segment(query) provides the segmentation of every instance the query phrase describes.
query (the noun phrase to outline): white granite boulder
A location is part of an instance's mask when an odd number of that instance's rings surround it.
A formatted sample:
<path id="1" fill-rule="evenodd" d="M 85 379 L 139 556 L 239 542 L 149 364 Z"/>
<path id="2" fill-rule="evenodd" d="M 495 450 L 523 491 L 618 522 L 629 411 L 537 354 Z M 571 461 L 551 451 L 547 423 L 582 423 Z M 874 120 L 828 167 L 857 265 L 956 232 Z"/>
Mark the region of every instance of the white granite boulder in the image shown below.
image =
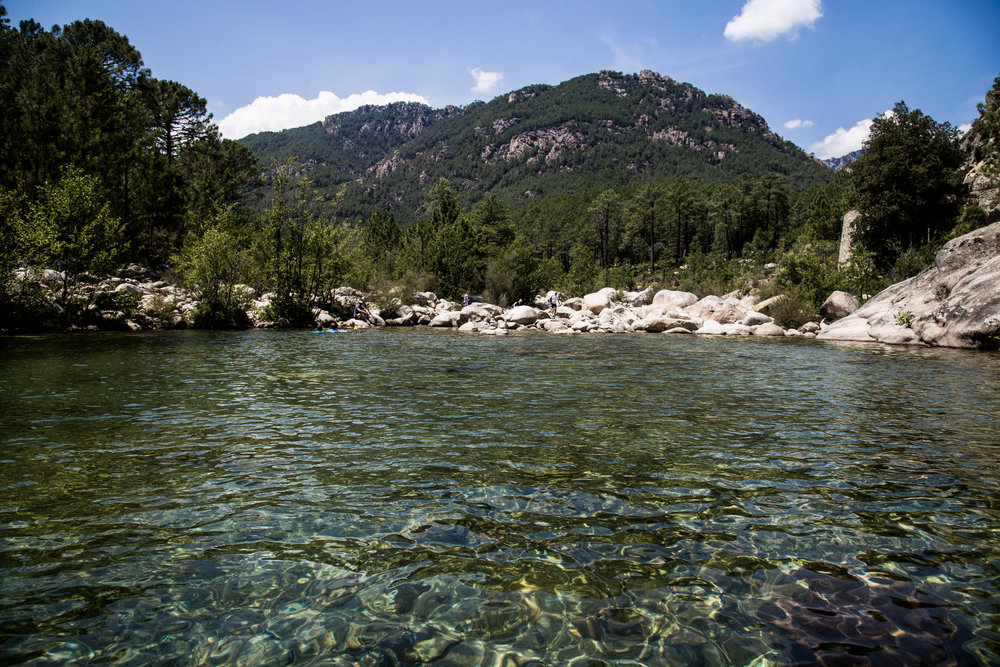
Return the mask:
<path id="1" fill-rule="evenodd" d="M 859 300 L 850 293 L 842 291 L 835 291 L 827 298 L 820 308 L 820 315 L 827 320 L 836 320 L 846 316 L 857 310 L 860 306 Z"/>
<path id="2" fill-rule="evenodd" d="M 594 293 L 588 294 L 583 297 L 583 307 L 592 311 L 598 313 L 612 306 L 612 297 L 618 292 L 614 288 L 606 287 Z"/>
<path id="3" fill-rule="evenodd" d="M 523 305 L 514 307 L 505 313 L 504 318 L 507 322 L 523 326 L 529 326 L 534 324 L 543 315 L 542 311 L 527 305 Z"/>
<path id="4" fill-rule="evenodd" d="M 459 325 L 460 316 L 460 312 L 456 311 L 451 311 L 445 310 L 437 313 L 429 322 L 429 326 L 434 327 L 439 327 L 443 328 L 456 327 Z"/>
<path id="5" fill-rule="evenodd" d="M 669 290 L 661 290 L 654 295 L 652 305 L 667 308 L 685 308 L 698 302 L 698 298 L 695 294 L 688 292 Z"/>

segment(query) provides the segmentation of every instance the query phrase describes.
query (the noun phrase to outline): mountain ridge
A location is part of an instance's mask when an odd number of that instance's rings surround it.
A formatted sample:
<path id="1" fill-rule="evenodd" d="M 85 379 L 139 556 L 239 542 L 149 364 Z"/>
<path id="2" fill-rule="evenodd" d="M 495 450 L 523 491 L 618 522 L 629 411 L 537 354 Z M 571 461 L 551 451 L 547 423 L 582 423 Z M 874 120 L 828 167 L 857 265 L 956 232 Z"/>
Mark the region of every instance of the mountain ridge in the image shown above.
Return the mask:
<path id="1" fill-rule="evenodd" d="M 426 190 L 440 178 L 448 179 L 469 204 L 492 192 L 513 209 L 539 196 L 555 196 L 625 185 L 650 179 L 699 178 L 714 181 L 731 181 L 746 173 L 755 178 L 771 171 L 783 175 L 797 188 L 827 181 L 832 174 L 827 167 L 772 131 L 762 117 L 726 95 L 712 94 L 645 69 L 637 75 L 606 71 L 579 76 L 557 85 L 535 84 L 462 107 L 433 108 L 419 103 L 401 102 L 335 114 L 304 128 L 252 135 L 241 140 L 263 159 L 295 157 L 322 192 L 343 191 L 341 214 L 364 217 L 377 207 L 392 211 L 404 222 L 418 216 Z"/>

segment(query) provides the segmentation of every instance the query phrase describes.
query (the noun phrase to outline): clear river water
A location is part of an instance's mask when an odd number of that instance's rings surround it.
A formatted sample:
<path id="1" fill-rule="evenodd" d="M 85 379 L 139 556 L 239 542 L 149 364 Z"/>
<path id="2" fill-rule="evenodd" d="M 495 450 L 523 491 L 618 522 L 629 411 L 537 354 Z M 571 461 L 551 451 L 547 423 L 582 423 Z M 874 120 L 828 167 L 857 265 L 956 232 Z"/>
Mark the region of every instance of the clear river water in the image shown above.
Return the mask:
<path id="1" fill-rule="evenodd" d="M 576 337 L 520 335 L 501 338 L 412 329 L 319 334 L 305 331 L 106 333 L 0 338 L 0 663 L 59 664 L 546 665 L 999 664 L 1000 656 L 1000 354 L 806 341 L 633 335 Z"/>

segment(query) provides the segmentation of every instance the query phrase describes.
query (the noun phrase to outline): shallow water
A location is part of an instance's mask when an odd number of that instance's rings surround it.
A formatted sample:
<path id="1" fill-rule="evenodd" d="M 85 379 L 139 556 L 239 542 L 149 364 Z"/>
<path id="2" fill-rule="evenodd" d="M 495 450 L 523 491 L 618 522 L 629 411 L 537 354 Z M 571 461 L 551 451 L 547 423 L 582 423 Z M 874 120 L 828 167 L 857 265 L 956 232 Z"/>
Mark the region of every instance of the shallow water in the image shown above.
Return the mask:
<path id="1" fill-rule="evenodd" d="M 281 332 L 106 334 L 0 339 L 0 662 L 150 664 L 390 664 L 427 662 L 444 665 L 608 664 L 759 665 L 851 660 L 876 664 L 998 664 L 1000 656 L 1000 354 L 828 344 L 806 341 L 656 336 L 566 337 L 535 335 L 490 338 L 434 330 L 380 330 L 344 333 Z"/>

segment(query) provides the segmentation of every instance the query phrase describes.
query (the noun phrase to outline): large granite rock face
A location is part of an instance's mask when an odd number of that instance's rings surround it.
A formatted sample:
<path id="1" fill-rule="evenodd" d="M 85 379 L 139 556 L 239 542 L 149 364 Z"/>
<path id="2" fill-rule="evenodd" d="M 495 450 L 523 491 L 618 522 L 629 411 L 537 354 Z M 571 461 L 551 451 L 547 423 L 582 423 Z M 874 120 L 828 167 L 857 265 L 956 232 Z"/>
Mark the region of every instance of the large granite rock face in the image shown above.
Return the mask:
<path id="1" fill-rule="evenodd" d="M 883 290 L 852 314 L 832 324 L 816 337 L 820 340 L 838 340 L 932 345 L 950 347 L 995 349 L 1000 347 L 1000 223 L 994 223 L 948 242 L 938 253 L 932 266 L 920 274 Z"/>

